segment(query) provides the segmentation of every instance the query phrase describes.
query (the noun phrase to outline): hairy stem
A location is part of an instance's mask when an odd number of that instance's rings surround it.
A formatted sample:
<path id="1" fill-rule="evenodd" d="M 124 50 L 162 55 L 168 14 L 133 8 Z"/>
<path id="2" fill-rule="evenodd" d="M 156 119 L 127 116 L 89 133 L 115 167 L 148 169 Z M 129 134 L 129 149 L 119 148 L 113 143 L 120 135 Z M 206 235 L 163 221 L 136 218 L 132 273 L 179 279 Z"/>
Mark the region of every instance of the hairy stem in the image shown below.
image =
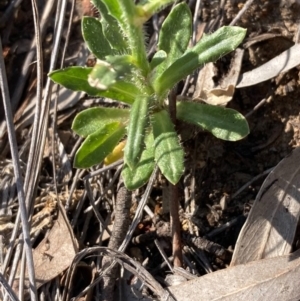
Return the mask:
<path id="1" fill-rule="evenodd" d="M 143 31 L 142 24 L 137 23 L 138 17 L 137 10 L 133 0 L 120 0 L 120 4 L 122 9 L 124 22 L 125 26 L 123 29 L 128 38 L 129 46 L 131 50 L 131 54 L 141 70 L 143 76 L 146 78 L 150 70 L 149 63 L 148 63 L 146 50 Z"/>
<path id="2" fill-rule="evenodd" d="M 141 6 L 142 9 L 146 18 L 147 17 L 145 21 L 147 21 L 152 15 L 156 13 L 161 9 L 173 2 L 175 2 L 175 0 L 151 0 L 153 1 L 148 1 L 146 4 L 142 5 Z"/>
<path id="3" fill-rule="evenodd" d="M 115 217 L 113 229 L 108 246 L 109 249 L 117 250 L 123 241 L 125 237 L 130 224 L 130 215 L 131 197 L 131 193 L 124 186 L 119 189 L 116 199 Z M 110 301 L 115 299 L 113 297 L 114 293 L 114 288 L 116 280 L 119 267 L 120 266 L 116 265 L 110 270 L 110 275 L 103 277 L 102 288 L 102 301 Z M 104 257 L 102 264 L 103 269 L 107 268 L 111 264 L 113 259 L 109 257 Z"/>
<path id="4" fill-rule="evenodd" d="M 182 249 L 181 234 L 181 230 L 179 218 L 179 209 L 178 188 L 178 184 L 174 185 L 170 184 L 169 188 L 171 197 L 170 198 L 170 202 L 169 206 L 170 210 L 170 221 L 171 227 L 172 243 L 172 247 L 174 262 L 174 267 L 182 267 Z M 169 112 L 171 119 L 176 127 L 176 99 L 177 89 L 175 88 L 169 93 Z"/>
<path id="5" fill-rule="evenodd" d="M 170 202 L 169 206 L 170 210 L 171 236 L 172 234 L 172 251 L 174 260 L 173 265 L 174 263 L 174 267 L 182 267 L 182 261 L 183 263 L 182 254 L 181 229 L 180 225 L 179 216 L 179 212 L 178 191 L 178 185 L 176 184 L 177 185 L 170 184 L 169 188 L 171 197 L 170 198 Z"/>

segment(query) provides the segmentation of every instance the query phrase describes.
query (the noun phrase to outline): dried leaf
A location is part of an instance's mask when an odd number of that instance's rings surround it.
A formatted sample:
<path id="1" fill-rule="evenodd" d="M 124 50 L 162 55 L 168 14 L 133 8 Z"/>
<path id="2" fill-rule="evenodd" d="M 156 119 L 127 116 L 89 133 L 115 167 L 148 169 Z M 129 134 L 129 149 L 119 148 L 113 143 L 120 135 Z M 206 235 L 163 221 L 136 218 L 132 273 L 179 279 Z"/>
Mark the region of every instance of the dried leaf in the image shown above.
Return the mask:
<path id="1" fill-rule="evenodd" d="M 213 63 L 209 62 L 200 70 L 198 75 L 194 94 L 193 95 L 193 100 L 201 100 L 205 101 L 205 95 L 203 95 L 203 92 L 204 88 L 208 90 L 212 89 L 215 87 L 215 83 L 213 79 L 217 74 L 216 69 Z"/>
<path id="2" fill-rule="evenodd" d="M 199 99 L 209 104 L 225 106 L 232 98 L 235 91 L 235 87 L 239 77 L 244 50 L 236 49 L 234 59 L 233 57 L 230 70 L 228 73 L 220 82 L 216 87 L 213 77 L 216 76 L 215 72 L 215 68 L 213 63 L 209 63 L 205 65 L 199 73 L 197 81 L 196 86 L 195 92 L 192 99 Z"/>
<path id="3" fill-rule="evenodd" d="M 202 94 L 200 95 L 205 95 L 206 99 L 204 101 L 209 104 L 216 105 L 220 105 L 224 106 L 232 99 L 235 89 L 236 88 L 232 85 L 230 85 L 224 89 L 220 88 L 215 88 L 211 90 L 203 89 Z"/>
<path id="4" fill-rule="evenodd" d="M 289 70 L 300 64 L 300 58 L 299 54 L 300 48 L 300 44 L 296 44 L 276 57 L 272 59 L 266 63 L 257 68 L 256 68 L 251 71 L 244 73 L 241 77 L 237 86 L 239 88 L 251 86 L 265 81 L 277 76 L 281 73 Z"/>
<path id="5" fill-rule="evenodd" d="M 299 164 L 300 158 L 300 148 L 296 148 L 287 158 L 283 159 L 269 175 L 264 182 L 259 192 L 246 222 L 239 236 L 232 259 L 231 266 L 249 262 L 264 258 L 269 258 L 289 254 L 291 250 L 299 218 L 300 210 L 300 168 Z"/>
<path id="6" fill-rule="evenodd" d="M 176 300 L 185 301 L 210 301 L 214 300 L 231 301 L 261 301 L 270 300 L 274 301 L 291 300 L 299 300 L 300 296 L 299 278 L 300 272 L 300 250 L 290 255 L 281 256 L 276 258 L 265 259 L 240 265 L 208 274 L 193 280 L 169 288 L 170 293 Z"/>
<path id="7" fill-rule="evenodd" d="M 37 288 L 51 280 L 60 274 L 70 266 L 77 252 L 77 243 L 70 232 L 70 228 L 63 216 L 60 212 L 55 223 L 48 236 L 42 240 L 42 241 L 33 252 L 33 256 Z M 14 290 L 17 294 L 19 287 L 19 280 L 15 280 L 13 287 Z M 25 280 L 25 289 L 29 289 L 29 280 L 26 271 Z"/>

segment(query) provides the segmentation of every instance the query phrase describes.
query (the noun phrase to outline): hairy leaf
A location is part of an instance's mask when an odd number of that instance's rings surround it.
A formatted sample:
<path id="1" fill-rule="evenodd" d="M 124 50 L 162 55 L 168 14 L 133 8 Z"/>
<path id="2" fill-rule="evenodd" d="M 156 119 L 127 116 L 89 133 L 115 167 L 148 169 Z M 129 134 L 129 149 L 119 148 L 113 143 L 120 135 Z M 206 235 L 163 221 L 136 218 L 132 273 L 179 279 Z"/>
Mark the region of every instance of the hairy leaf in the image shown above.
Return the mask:
<path id="1" fill-rule="evenodd" d="M 84 16 L 82 20 L 82 34 L 87 46 L 92 53 L 99 59 L 102 60 L 104 59 L 106 55 L 108 55 L 112 54 L 112 50 L 105 36 L 104 36 L 102 27 L 101 23 L 98 19 L 91 17 Z"/>
<path id="2" fill-rule="evenodd" d="M 104 35 L 113 49 L 123 53 L 127 48 L 127 43 L 122 32 L 116 17 L 115 18 L 111 12 L 110 14 L 108 7 L 114 8 L 115 3 L 113 2 L 115 1 L 109 1 L 109 2 L 108 6 L 103 2 L 107 2 L 106 1 L 96 0 L 92 0 L 92 1 L 99 11 L 101 15 L 101 21 L 100 21 L 102 25 Z"/>
<path id="3" fill-rule="evenodd" d="M 102 13 L 101 11 L 102 5 L 100 4 L 104 3 L 105 4 L 108 11 L 114 18 L 120 22 L 122 22 L 122 17 L 121 19 L 122 12 L 120 6 L 118 2 L 120 2 L 117 0 L 91 0 L 92 3 L 96 6 L 100 13 Z"/>
<path id="4" fill-rule="evenodd" d="M 117 72 L 119 77 L 125 76 L 125 75 L 130 73 L 132 68 L 134 65 L 134 61 L 132 56 L 128 55 L 108 55 L 110 56 L 106 56 L 106 62 L 110 63 Z"/>
<path id="5" fill-rule="evenodd" d="M 232 109 L 216 106 L 205 104 L 196 103 L 190 102 L 184 102 L 182 101 L 177 103 L 177 118 L 186 122 L 194 124 L 199 126 L 206 130 L 210 131 L 212 134 L 218 138 L 229 141 L 235 141 L 239 140 L 243 138 L 249 134 L 249 127 L 247 121 L 243 115 L 236 111 Z"/>
<path id="6" fill-rule="evenodd" d="M 91 86 L 88 82 L 88 77 L 92 70 L 92 68 L 75 66 L 76 67 L 70 67 L 63 69 L 54 71 L 49 74 L 50 78 L 55 82 L 64 86 L 65 87 L 74 91 L 85 91 L 88 95 L 93 96 L 105 97 L 121 101 L 125 103 L 131 104 L 135 101 L 136 96 L 140 94 L 139 89 L 134 84 L 120 80 L 119 80 L 114 84 L 110 86 L 109 90 L 103 91 Z"/>
<path id="7" fill-rule="evenodd" d="M 145 148 L 142 153 L 140 160 L 133 170 L 125 163 L 122 172 L 122 176 L 125 185 L 127 189 L 132 190 L 137 189 L 145 184 L 149 179 L 151 175 L 155 165 L 154 156 L 154 141 L 153 134 L 151 133 L 146 136 L 145 141 Z"/>
<path id="8" fill-rule="evenodd" d="M 113 122 L 104 126 L 97 131 L 87 137 L 81 146 L 76 153 L 75 158 L 74 167 L 79 168 L 88 168 L 94 165 L 99 164 L 103 161 L 108 154 L 112 152 L 115 147 L 125 134 L 126 133 L 125 126 L 117 122 Z"/>
<path id="9" fill-rule="evenodd" d="M 212 34 L 204 36 L 193 48 L 189 49 L 178 59 L 165 70 L 159 77 L 155 79 L 154 86 L 157 93 L 162 96 L 177 83 L 202 65 L 206 63 L 215 61 L 226 54 L 232 51 L 241 43 L 245 36 L 246 30 L 240 27 L 224 26 Z"/>
<path id="10" fill-rule="evenodd" d="M 104 61 L 98 61 L 97 63 L 92 69 L 88 76 L 88 82 L 90 86 L 96 88 L 100 90 L 108 90 L 110 86 L 116 83 L 116 80 L 118 76 L 117 72 L 113 68 L 110 64 Z"/>
<path id="11" fill-rule="evenodd" d="M 95 107 L 91 108 L 85 110 L 78 113 L 73 121 L 72 128 L 77 134 L 83 137 L 87 137 L 87 136 L 92 134 L 101 128 L 105 125 L 111 123 L 115 121 L 125 124 L 129 119 L 129 109 L 124 109 Z"/>
<path id="12" fill-rule="evenodd" d="M 144 148 L 145 131 L 148 125 L 149 115 L 148 116 L 149 104 L 149 97 L 140 97 L 135 100 L 132 106 L 130 114 L 130 120 L 128 128 L 128 136 L 126 146 L 124 152 L 125 163 L 132 169 L 134 169 L 140 159 L 141 154 Z"/>
<path id="13" fill-rule="evenodd" d="M 160 31 L 158 45 L 158 49 L 167 52 L 167 58 L 156 68 L 155 73 L 155 77 L 160 76 L 167 67 L 168 67 L 181 56 L 186 50 L 191 36 L 192 28 L 192 18 L 190 10 L 186 3 L 180 3 L 173 8 L 165 20 Z"/>
<path id="14" fill-rule="evenodd" d="M 161 50 L 160 50 L 156 52 L 153 57 L 150 64 L 151 70 L 153 70 L 155 68 L 164 61 L 167 57 L 167 55 L 165 51 Z"/>
<path id="15" fill-rule="evenodd" d="M 140 22 L 144 23 L 149 19 L 156 13 L 163 9 L 169 4 L 176 1 L 177 0 L 147 0 L 149 1 L 144 1 L 139 5 L 137 5 L 137 10 L 139 13 L 140 18 L 141 20 Z"/>
<path id="16" fill-rule="evenodd" d="M 179 180 L 183 173 L 184 169 L 184 153 L 182 148 L 179 142 L 178 137 L 168 113 L 164 110 L 160 111 L 160 112 L 153 114 L 152 119 L 151 118 L 153 128 L 155 151 L 155 159 L 160 169 L 163 174 L 171 183 L 175 185 Z"/>

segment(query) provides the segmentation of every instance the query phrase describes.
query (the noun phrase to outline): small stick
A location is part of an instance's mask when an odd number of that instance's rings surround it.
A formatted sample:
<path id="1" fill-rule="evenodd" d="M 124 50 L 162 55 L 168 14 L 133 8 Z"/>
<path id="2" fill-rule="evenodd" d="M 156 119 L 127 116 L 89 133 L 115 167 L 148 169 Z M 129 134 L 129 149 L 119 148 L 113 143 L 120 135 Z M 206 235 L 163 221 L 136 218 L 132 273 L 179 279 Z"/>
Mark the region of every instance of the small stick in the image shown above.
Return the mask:
<path id="1" fill-rule="evenodd" d="M 232 26 L 234 26 L 237 22 L 242 16 L 250 6 L 251 6 L 254 1 L 255 0 L 248 0 L 244 5 L 243 7 L 236 16 L 231 22 L 229 25 Z"/>
<path id="2" fill-rule="evenodd" d="M 198 248 L 216 256 L 224 260 L 230 260 L 232 255 L 231 252 L 226 249 L 222 246 L 218 244 L 208 240 L 202 237 L 194 237 L 188 233 L 184 233 L 183 236 L 183 240 L 184 240 L 188 243 Z"/>
<path id="3" fill-rule="evenodd" d="M 233 194 L 230 198 L 230 200 L 234 199 L 236 197 L 242 192 L 246 189 L 253 183 L 263 177 L 269 174 L 274 168 L 275 167 L 272 167 L 264 171 L 260 174 L 254 177 L 249 181 L 245 184 Z"/>

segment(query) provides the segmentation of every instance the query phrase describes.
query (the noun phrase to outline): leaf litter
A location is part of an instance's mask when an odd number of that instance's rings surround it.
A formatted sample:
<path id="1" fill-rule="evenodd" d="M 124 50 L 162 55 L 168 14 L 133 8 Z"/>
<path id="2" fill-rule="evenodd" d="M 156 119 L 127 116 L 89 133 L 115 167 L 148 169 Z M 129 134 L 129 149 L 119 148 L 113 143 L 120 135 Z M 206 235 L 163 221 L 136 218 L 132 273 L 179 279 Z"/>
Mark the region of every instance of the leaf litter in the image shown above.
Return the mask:
<path id="1" fill-rule="evenodd" d="M 266 3 L 253 3 L 240 19 L 238 25 L 246 27 L 250 35 L 271 31 L 272 36 L 261 39 L 244 50 L 242 65 L 238 63 L 238 69 L 229 68 L 228 79 L 234 81 L 228 90 L 217 75 L 211 74 L 206 80 L 214 85 L 205 89 L 214 95 L 220 93 L 214 88 L 219 85 L 233 98 L 227 105 L 246 113 L 264 98 L 268 98 L 272 93 L 272 100 L 254 112 L 249 120 L 252 134 L 244 141 L 233 145 L 216 140 L 205 133 L 190 131 L 184 144 L 192 159 L 187 159 L 181 211 L 180 215 L 182 226 L 194 238 L 206 236 L 227 249 L 228 253 L 237 240 L 234 232 L 239 230 L 238 222 L 229 227 L 225 225 L 233 219 L 241 220 L 248 215 L 248 219 L 240 234 L 233 254 L 232 267 L 227 268 L 230 262 L 221 260 L 208 248 L 194 245 L 185 240 L 185 265 L 189 267 L 186 279 L 196 278 L 170 288 L 169 300 L 199 300 L 203 291 L 203 299 L 246 300 L 299 300 L 298 280 L 299 276 L 299 251 L 288 254 L 297 248 L 295 230 L 299 216 L 297 198 L 297 173 L 292 171 L 298 164 L 297 150 L 278 165 L 258 192 L 261 184 L 260 180 L 250 181 L 253 177 L 263 174 L 300 144 L 299 125 L 299 75 L 294 66 L 298 65 L 297 45 L 283 49 L 269 48 L 273 41 L 281 36 L 292 43 L 299 21 L 296 16 L 299 9 L 298 1 L 276 1 L 271 5 Z M 53 137 L 60 137 L 55 157 L 51 154 L 53 145 L 44 154 L 41 171 L 37 178 L 38 198 L 32 198 L 34 230 L 32 234 L 34 262 L 37 286 L 46 283 L 52 287 L 52 293 L 63 300 L 68 296 L 78 296 L 83 292 L 90 292 L 90 297 L 101 294 L 100 281 L 96 281 L 98 275 L 102 275 L 101 255 L 111 256 L 138 278 L 151 289 L 139 289 L 139 294 L 131 295 L 132 301 L 139 298 L 156 299 L 151 291 L 162 298 L 168 294 L 159 283 L 170 270 L 163 268 L 167 261 L 173 274 L 181 273 L 171 265 L 169 238 L 157 237 L 154 245 L 152 235 L 159 227 L 157 220 L 168 219 L 167 215 L 159 215 L 164 211 L 161 192 L 165 187 L 164 180 L 158 175 L 154 180 L 147 204 L 139 208 L 139 219 L 133 217 L 143 190 L 134 194 L 131 217 L 133 224 L 130 234 L 138 242 L 133 253 L 132 241 L 124 239 L 123 250 L 127 249 L 134 259 L 101 247 L 97 250 L 88 247 L 106 243 L 107 237 L 102 237 L 104 231 L 109 234 L 112 228 L 118 179 L 118 172 L 111 168 L 89 178 L 92 194 L 87 200 L 87 192 L 81 194 L 85 172 L 73 173 L 72 181 L 68 183 L 70 169 L 63 171 L 58 184 L 58 197 L 64 200 L 72 231 L 56 207 L 47 215 L 39 214 L 47 204 L 39 196 L 56 194 L 53 184 L 53 175 L 49 165 L 58 155 L 63 163 L 67 159 L 66 154 L 73 158 L 76 140 L 72 135 L 65 141 L 61 138 L 64 129 L 71 127 L 67 112 L 71 107 L 96 105 L 100 102 L 111 105 L 109 100 L 89 100 L 82 103 L 78 102 L 81 97 L 75 95 L 63 103 L 58 114 L 61 121 Z M 1 253 L 7 256 L 1 262 L 2 275 L 7 275 L 11 285 L 27 284 L 27 276 L 14 279 L 14 270 L 10 257 L 17 263 L 20 255 L 16 250 L 23 237 L 12 239 L 14 245 L 8 246 L 13 224 L 17 231 L 19 223 L 15 223 L 18 207 L 14 193 L 14 184 L 9 160 L 1 161 L 3 176 L 1 182 Z M 204 1 L 200 15 L 206 31 L 211 31 L 222 25 L 229 24 L 246 2 L 241 0 L 238 6 L 233 6 L 231 1 L 226 1 L 219 8 L 219 1 Z M 28 143 L 33 113 L 20 113 L 18 131 L 21 159 L 28 162 Z M 16 74 L 16 66 L 22 62 L 22 57 L 13 54 L 9 34 L 4 43 L 6 64 L 10 74 Z M 92 286 L 80 284 L 77 291 L 71 280 L 77 277 L 75 266 L 81 267 L 83 263 L 90 268 Z M 18 7 L 19 15 L 4 14 L 5 18 L 18 18 L 23 28 L 32 28 L 32 20 L 24 18 L 30 5 Z M 237 74 L 243 74 L 243 81 L 247 85 L 234 92 Z M 224 74 L 223 66 L 231 63 L 225 58 L 214 65 L 219 74 Z M 5 139 L 1 141 L 1 156 L 7 158 L 7 143 Z M 42 285 L 38 292 L 39 299 L 49 292 L 49 286 Z M 195 84 L 192 78 L 189 83 L 191 98 L 195 90 Z M 257 220 L 261 220 L 266 230 L 257 229 Z M 212 235 L 212 231 L 224 227 L 221 233 Z M 14 27 L 12 33 L 13 40 L 19 37 Z M 244 189 L 238 196 L 232 197 L 243 185 Z M 269 144 L 265 143 L 273 133 L 275 138 Z M 50 47 L 43 53 L 48 60 L 50 51 Z M 0 111 L 2 136 L 3 132 L 3 115 Z M 131 286 L 121 278 L 122 286 Z M 157 27 L 160 21 L 155 19 L 152 24 Z M 267 81 L 261 84 L 261 80 L 275 78 L 276 80 Z M 70 271 L 74 272 L 72 278 L 66 278 Z M 89 257 L 92 250 L 96 252 L 94 258 Z M 61 162 L 53 165 L 59 170 Z M 202 240 L 206 247 L 211 242 Z M 1 12 L 8 7 L 0 5 Z M 153 273 L 152 278 L 147 274 L 147 270 Z M 82 46 L 79 37 L 76 45 Z M 225 13 L 220 19 L 220 10 Z M 257 18 L 255 25 L 251 20 Z M 92 203 L 92 210 L 87 210 Z M 54 279 L 58 276 L 61 282 Z M 155 37 L 150 42 L 155 43 Z M 251 60 L 249 55 L 251 46 Z"/>

